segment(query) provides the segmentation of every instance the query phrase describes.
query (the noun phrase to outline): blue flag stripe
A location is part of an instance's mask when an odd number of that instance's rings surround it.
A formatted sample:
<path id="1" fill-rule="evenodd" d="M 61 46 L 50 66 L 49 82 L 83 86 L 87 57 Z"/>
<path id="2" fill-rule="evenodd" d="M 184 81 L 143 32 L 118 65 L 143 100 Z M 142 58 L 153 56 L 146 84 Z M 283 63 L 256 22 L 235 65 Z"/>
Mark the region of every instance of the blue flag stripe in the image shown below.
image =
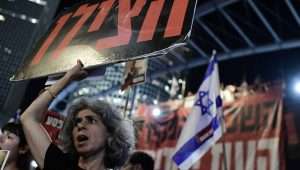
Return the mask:
<path id="1" fill-rule="evenodd" d="M 179 165 L 184 161 L 196 150 L 201 146 L 209 139 L 213 136 L 213 133 L 212 133 L 207 137 L 203 140 L 199 139 L 200 138 L 206 134 L 210 132 L 211 128 L 214 132 L 219 126 L 219 121 L 217 116 L 213 118 L 213 119 L 209 125 L 201 131 L 200 131 L 192 138 L 188 141 L 177 151 L 173 157 L 174 163 L 175 161 L 177 165 Z"/>
<path id="2" fill-rule="evenodd" d="M 222 107 L 222 100 L 220 96 L 218 95 L 216 99 L 216 106 L 217 108 Z"/>

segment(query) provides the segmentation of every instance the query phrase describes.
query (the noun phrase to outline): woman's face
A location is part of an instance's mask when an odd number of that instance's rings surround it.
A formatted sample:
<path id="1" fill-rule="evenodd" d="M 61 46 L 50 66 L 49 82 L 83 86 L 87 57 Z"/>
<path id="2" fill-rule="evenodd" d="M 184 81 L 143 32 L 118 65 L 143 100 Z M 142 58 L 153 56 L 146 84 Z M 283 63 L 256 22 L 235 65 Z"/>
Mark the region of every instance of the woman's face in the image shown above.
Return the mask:
<path id="1" fill-rule="evenodd" d="M 74 127 L 72 132 L 73 140 L 76 150 L 81 156 L 88 156 L 96 154 L 103 150 L 105 147 L 106 141 L 108 137 L 108 133 L 106 128 L 97 114 L 88 109 L 84 109 L 84 110 L 79 111 L 75 117 L 74 123 Z"/>
<path id="2" fill-rule="evenodd" d="M 13 160 L 17 160 L 19 149 L 20 138 L 15 134 L 11 132 L 7 131 L 5 131 L 1 134 L 0 135 L 0 150 L 9 150 L 10 152 L 9 159 L 8 157 L 8 162 L 12 161 Z"/>

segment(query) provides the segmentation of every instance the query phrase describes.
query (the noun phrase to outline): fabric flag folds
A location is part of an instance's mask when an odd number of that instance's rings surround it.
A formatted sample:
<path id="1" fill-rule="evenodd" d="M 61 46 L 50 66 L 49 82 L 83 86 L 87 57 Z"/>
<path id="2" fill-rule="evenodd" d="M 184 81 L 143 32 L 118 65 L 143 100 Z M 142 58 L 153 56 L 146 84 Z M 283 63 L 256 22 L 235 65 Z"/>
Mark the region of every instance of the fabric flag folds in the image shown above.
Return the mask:
<path id="1" fill-rule="evenodd" d="M 215 55 L 213 55 L 208 66 L 204 79 L 197 93 L 196 100 L 193 107 L 183 128 L 181 134 L 177 143 L 176 150 L 172 158 L 173 160 L 179 168 L 179 169 L 184 170 L 188 169 L 206 153 L 215 143 L 222 135 L 221 119 L 222 117 L 222 101 L 220 95 L 218 65 Z"/>

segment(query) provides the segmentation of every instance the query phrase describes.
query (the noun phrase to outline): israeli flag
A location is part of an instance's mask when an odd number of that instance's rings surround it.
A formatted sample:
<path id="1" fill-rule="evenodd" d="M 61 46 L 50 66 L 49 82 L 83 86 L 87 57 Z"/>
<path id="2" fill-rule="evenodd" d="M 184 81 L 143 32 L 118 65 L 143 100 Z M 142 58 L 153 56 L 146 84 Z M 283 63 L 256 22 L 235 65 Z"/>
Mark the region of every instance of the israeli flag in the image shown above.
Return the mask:
<path id="1" fill-rule="evenodd" d="M 181 170 L 187 170 L 207 152 L 216 142 L 222 135 L 221 119 L 222 117 L 222 101 L 220 95 L 218 68 L 218 64 L 214 54 L 213 55 L 208 66 L 204 79 L 197 93 L 196 100 L 193 107 L 183 128 L 181 134 L 177 143 L 176 150 L 172 158 L 173 160 Z"/>

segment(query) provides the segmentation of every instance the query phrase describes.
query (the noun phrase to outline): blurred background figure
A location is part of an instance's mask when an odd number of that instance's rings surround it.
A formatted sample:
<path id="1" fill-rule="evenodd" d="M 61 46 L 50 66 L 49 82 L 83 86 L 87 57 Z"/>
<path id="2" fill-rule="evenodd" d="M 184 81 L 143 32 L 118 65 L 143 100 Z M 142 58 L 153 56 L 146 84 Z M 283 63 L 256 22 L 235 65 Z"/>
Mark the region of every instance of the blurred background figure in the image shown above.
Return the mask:
<path id="1" fill-rule="evenodd" d="M 154 170 L 154 159 L 149 155 L 147 153 L 138 151 L 139 152 L 134 152 L 130 157 L 127 163 L 123 168 L 122 170 Z"/>
<path id="2" fill-rule="evenodd" d="M 10 151 L 8 159 L 4 168 L 4 170 L 30 170 L 31 167 L 30 164 L 32 160 L 29 151 L 21 125 L 16 123 L 6 123 L 2 128 L 2 132 L 0 135 L 0 150 L 8 150 Z"/>

